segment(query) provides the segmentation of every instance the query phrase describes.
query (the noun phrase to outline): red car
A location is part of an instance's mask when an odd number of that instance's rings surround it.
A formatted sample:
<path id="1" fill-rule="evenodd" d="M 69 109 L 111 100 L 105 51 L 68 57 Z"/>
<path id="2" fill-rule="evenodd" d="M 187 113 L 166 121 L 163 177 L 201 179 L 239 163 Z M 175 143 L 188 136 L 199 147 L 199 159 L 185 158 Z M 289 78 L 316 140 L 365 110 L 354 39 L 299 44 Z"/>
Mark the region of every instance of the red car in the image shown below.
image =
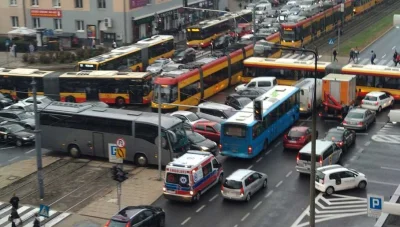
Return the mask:
<path id="1" fill-rule="evenodd" d="M 283 147 L 286 149 L 294 149 L 299 150 L 309 142 L 311 141 L 312 135 L 311 130 L 309 127 L 301 126 L 294 126 L 296 127 L 292 127 L 288 133 L 284 135 L 283 143 Z"/>
<path id="2" fill-rule="evenodd" d="M 200 121 L 193 124 L 193 129 L 194 131 L 215 142 L 218 143 L 220 142 L 220 134 L 221 126 L 220 124 L 216 122 L 206 121 Z"/>

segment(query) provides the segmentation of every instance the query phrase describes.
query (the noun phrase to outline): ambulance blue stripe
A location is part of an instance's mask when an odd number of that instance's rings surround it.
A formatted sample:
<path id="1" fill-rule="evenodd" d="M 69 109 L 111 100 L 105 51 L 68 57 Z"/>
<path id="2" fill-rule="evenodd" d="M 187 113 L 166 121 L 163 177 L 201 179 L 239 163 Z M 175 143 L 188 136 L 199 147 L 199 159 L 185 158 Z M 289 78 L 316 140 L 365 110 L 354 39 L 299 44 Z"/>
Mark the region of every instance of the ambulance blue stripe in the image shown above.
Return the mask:
<path id="1" fill-rule="evenodd" d="M 207 180 L 212 176 L 216 174 L 218 172 L 215 170 L 213 171 L 206 176 L 204 177 L 199 181 L 194 184 L 193 188 L 197 188 L 199 186 Z"/>

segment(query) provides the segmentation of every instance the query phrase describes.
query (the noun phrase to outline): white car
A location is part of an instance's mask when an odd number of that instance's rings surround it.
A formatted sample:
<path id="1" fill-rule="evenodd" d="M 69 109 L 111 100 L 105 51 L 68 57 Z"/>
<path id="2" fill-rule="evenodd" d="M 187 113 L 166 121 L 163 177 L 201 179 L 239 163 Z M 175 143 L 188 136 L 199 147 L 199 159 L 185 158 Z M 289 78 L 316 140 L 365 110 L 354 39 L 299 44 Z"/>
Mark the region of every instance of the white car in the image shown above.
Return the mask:
<path id="1" fill-rule="evenodd" d="M 316 173 L 315 186 L 316 190 L 320 191 L 328 195 L 332 195 L 335 191 L 339 191 L 357 188 L 361 189 L 365 189 L 367 185 L 367 180 L 366 176 L 362 173 L 355 171 L 356 170 L 346 168 L 340 165 L 329 165 L 323 167 L 317 168 Z"/>
<path id="2" fill-rule="evenodd" d="M 11 106 L 4 108 L 7 109 L 25 109 L 27 105 L 28 106 L 33 105 L 33 97 L 29 97 L 29 98 L 24 99 L 12 105 L 12 108 Z M 38 95 L 37 98 L 37 105 L 38 109 L 42 109 L 48 106 L 53 100 L 45 96 Z M 17 108 L 17 107 L 21 107 L 22 108 Z"/>
<path id="3" fill-rule="evenodd" d="M 192 112 L 188 111 L 176 111 L 170 114 L 170 115 L 178 118 L 191 125 L 195 124 L 196 122 L 203 121 L 208 121 L 205 119 L 200 118 L 197 114 L 196 114 Z"/>
<path id="4" fill-rule="evenodd" d="M 162 72 L 163 68 L 167 65 L 174 62 L 170 59 L 164 59 L 160 58 L 162 59 L 155 60 L 155 62 L 147 67 L 146 70 L 146 71 L 157 74 Z"/>
<path id="5" fill-rule="evenodd" d="M 362 101 L 361 107 L 365 109 L 368 109 L 380 112 L 384 109 L 388 107 L 392 107 L 394 103 L 394 98 L 390 95 L 385 92 L 371 92 L 366 95 Z"/>
<path id="6" fill-rule="evenodd" d="M 258 88 L 258 87 L 266 89 L 266 90 L 271 88 L 277 85 L 277 81 L 275 77 L 259 77 L 251 79 L 249 83 L 245 84 L 238 85 L 235 89 L 236 92 L 250 88 Z"/>
<path id="7" fill-rule="evenodd" d="M 16 103 L 12 105 L 4 108 L 5 109 L 9 109 L 13 110 L 16 109 L 20 110 L 24 110 L 27 114 L 34 115 L 34 109 L 33 104 L 25 105 L 20 103 Z"/>

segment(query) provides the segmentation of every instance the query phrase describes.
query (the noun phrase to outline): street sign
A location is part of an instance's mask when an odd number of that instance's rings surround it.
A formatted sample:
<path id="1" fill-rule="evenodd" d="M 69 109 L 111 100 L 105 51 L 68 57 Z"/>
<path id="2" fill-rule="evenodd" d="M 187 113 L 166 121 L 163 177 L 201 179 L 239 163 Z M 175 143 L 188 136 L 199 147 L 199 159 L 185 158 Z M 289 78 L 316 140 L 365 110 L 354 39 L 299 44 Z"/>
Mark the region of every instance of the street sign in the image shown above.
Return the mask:
<path id="1" fill-rule="evenodd" d="M 332 38 L 328 40 L 328 44 L 330 45 L 334 45 L 334 39 Z"/>
<path id="2" fill-rule="evenodd" d="M 116 157 L 122 159 L 126 158 L 126 148 L 122 148 L 120 147 L 116 149 Z"/>
<path id="3" fill-rule="evenodd" d="M 50 207 L 46 205 L 42 204 L 40 204 L 39 215 L 39 216 L 43 216 L 44 217 L 49 218 L 49 213 Z"/>
<path id="4" fill-rule="evenodd" d="M 122 138 L 118 138 L 116 141 L 116 145 L 121 148 L 125 147 L 126 144 L 124 139 Z"/>
<path id="5" fill-rule="evenodd" d="M 382 196 L 370 194 L 367 195 L 368 200 L 368 204 L 367 208 L 368 212 L 368 217 L 372 217 L 379 218 L 381 215 L 383 207 L 384 199 L 384 197 Z"/>
<path id="6" fill-rule="evenodd" d="M 118 164 L 123 163 L 123 158 L 118 158 L 117 156 L 117 152 L 118 146 L 115 144 L 109 143 L 108 146 L 109 162 L 113 163 L 117 163 Z"/>

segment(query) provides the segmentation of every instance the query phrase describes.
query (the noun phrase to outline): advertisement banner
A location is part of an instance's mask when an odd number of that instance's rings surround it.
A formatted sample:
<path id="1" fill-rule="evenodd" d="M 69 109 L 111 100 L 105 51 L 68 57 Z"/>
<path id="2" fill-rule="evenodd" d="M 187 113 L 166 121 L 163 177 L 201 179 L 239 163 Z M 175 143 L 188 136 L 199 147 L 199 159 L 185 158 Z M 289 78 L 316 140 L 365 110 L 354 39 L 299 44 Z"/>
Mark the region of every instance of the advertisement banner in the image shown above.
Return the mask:
<path id="1" fill-rule="evenodd" d="M 61 18 L 62 16 L 62 11 L 60 10 L 54 10 L 36 9 L 31 9 L 30 14 L 31 12 L 31 17 L 42 17 L 57 18 Z"/>
<path id="2" fill-rule="evenodd" d="M 149 3 L 149 0 L 130 0 L 130 9 L 132 9 L 145 6 L 146 5 Z"/>
<path id="3" fill-rule="evenodd" d="M 96 38 L 97 31 L 96 30 L 96 26 L 94 25 L 87 25 L 87 37 L 90 38 Z"/>

